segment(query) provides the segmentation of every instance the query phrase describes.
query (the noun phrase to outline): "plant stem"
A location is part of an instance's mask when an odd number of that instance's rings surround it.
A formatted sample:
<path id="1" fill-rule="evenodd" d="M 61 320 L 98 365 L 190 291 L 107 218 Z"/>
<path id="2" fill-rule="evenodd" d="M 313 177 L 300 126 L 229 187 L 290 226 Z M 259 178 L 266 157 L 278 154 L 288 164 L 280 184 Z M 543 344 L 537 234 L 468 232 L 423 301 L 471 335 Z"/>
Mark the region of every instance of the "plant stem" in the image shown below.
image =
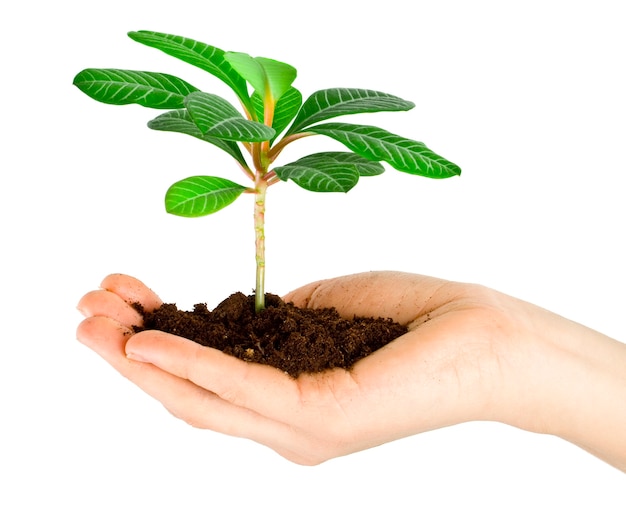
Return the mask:
<path id="1" fill-rule="evenodd" d="M 267 183 L 259 173 L 257 173 L 255 184 L 254 220 L 255 236 L 256 272 L 255 305 L 255 311 L 258 313 L 265 309 L 265 230 L 264 226 L 265 222 L 265 200 L 267 187 Z"/>

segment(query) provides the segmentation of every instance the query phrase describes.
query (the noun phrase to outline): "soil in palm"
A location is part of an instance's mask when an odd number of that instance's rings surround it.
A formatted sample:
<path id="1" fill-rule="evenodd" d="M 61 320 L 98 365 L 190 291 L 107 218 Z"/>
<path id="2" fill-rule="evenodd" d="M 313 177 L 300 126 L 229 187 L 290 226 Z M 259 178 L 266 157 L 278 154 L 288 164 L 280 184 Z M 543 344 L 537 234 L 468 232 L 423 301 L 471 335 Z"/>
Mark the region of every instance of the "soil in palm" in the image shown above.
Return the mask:
<path id="1" fill-rule="evenodd" d="M 270 365 L 284 371 L 295 378 L 304 373 L 315 373 L 334 368 L 350 369 L 355 362 L 377 350 L 407 331 L 406 327 L 387 319 L 355 317 L 351 319 L 341 318 L 335 309 L 303 309 L 283 301 L 280 297 L 270 294 L 266 295 L 266 309 L 257 314 L 254 307 L 254 297 L 238 292 L 230 296 L 211 311 L 205 304 L 196 304 L 192 311 L 179 310 L 175 304 L 165 304 L 151 312 L 144 312 L 142 308 L 138 307 L 144 317 L 144 326 L 136 330 L 155 329 L 178 335 L 247 361 Z"/>

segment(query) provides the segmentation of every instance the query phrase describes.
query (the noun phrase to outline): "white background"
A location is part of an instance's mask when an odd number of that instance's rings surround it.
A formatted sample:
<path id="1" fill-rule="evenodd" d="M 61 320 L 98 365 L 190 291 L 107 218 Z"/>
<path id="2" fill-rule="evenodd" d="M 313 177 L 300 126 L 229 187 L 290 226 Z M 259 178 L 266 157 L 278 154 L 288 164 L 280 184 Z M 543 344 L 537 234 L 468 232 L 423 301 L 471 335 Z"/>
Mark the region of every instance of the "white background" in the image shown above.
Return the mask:
<path id="1" fill-rule="evenodd" d="M 71 85 L 74 74 L 86 67 L 113 67 L 173 73 L 208 91 L 233 98 L 218 80 L 126 37 L 126 31 L 145 29 L 184 35 L 219 47 L 287 61 L 300 70 L 296 85 L 307 96 L 319 88 L 348 86 L 378 89 L 416 102 L 414 111 L 355 118 L 422 141 L 463 168 L 463 176 L 439 182 L 393 172 L 363 182 L 347 195 L 312 195 L 289 183 L 271 188 L 268 201 L 268 290 L 279 294 L 319 278 L 377 269 L 403 270 L 487 285 L 545 307 L 625 342 L 624 193 L 626 114 L 624 66 L 626 39 L 621 1 L 368 1 L 142 1 L 72 2 L 6 2 L 0 14 L 2 58 L 1 185 L 3 323 L 0 380 L 2 413 L 0 440 L 0 504 L 10 506 L 251 505 L 260 503 L 278 505 L 566 505 L 623 506 L 626 498 L 626 476 L 566 442 L 491 423 L 472 423 L 416 436 L 310 468 L 295 466 L 256 444 L 189 428 L 74 340 L 78 299 L 110 272 L 126 272 L 143 280 L 167 300 L 186 308 L 201 300 L 212 306 L 235 290 L 250 292 L 254 283 L 250 202 L 245 197 L 215 216 L 189 221 L 163 212 L 163 192 L 176 180 L 197 173 L 239 178 L 230 161 L 219 150 L 186 136 L 150 131 L 144 124 L 159 113 L 136 106 L 114 107 L 94 102 Z M 318 138 L 300 143 L 303 151 L 341 148 L 335 142 Z M 285 162 L 298 156 L 296 145 L 283 153 Z"/>

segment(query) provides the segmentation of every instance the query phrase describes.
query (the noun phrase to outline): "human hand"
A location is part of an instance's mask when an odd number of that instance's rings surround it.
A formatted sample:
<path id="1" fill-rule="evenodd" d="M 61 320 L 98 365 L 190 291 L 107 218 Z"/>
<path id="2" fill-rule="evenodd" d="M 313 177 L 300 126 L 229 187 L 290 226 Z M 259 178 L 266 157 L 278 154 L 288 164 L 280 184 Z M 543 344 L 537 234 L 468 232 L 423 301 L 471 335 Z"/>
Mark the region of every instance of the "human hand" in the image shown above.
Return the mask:
<path id="1" fill-rule="evenodd" d="M 255 440 L 296 463 L 313 464 L 420 432 L 472 420 L 496 420 L 533 431 L 552 432 L 590 449 L 578 436 L 554 421 L 554 400 L 559 390 L 544 386 L 550 376 L 564 373 L 546 371 L 544 363 L 556 357 L 554 342 L 545 335 L 552 332 L 561 337 L 571 323 L 570 332 L 581 334 L 579 326 L 534 306 L 480 286 L 450 282 L 424 276 L 392 272 L 353 275 L 309 284 L 285 296 L 299 306 L 318 307 L 335 306 L 346 318 L 353 315 L 387 317 L 409 326 L 408 333 L 355 364 L 351 371 L 335 370 L 294 379 L 271 367 L 243 361 L 179 337 L 156 331 L 133 332 L 131 326 L 141 324 L 141 318 L 129 304 L 138 301 L 147 309 L 158 307 L 162 301 L 141 282 L 123 275 L 111 275 L 102 282 L 102 289 L 84 295 L 78 307 L 87 317 L 78 328 L 78 339 L 101 355 L 113 367 L 159 401 L 176 416 L 195 426 Z M 613 461 L 594 446 L 590 447 L 605 460 Z"/>

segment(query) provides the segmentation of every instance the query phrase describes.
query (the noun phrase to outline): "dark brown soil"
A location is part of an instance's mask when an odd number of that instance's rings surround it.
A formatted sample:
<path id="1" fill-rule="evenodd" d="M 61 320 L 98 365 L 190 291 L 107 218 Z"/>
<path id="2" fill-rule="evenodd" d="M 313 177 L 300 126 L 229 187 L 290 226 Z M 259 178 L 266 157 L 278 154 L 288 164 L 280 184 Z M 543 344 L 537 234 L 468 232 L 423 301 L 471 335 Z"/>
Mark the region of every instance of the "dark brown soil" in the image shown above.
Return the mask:
<path id="1" fill-rule="evenodd" d="M 266 295 L 266 309 L 257 315 L 254 308 L 254 296 L 235 293 L 221 303 L 211 312 L 205 304 L 196 304 L 193 311 L 178 310 L 175 304 L 164 304 L 154 312 L 144 313 L 144 327 L 136 330 L 155 329 L 185 337 L 203 345 L 218 349 L 243 360 L 274 366 L 296 378 L 302 373 L 315 373 L 336 367 L 350 369 L 356 361 L 370 354 L 406 332 L 407 328 L 387 319 L 378 319 L 355 317 L 349 320 L 341 318 L 335 309 L 302 309 L 283 301 L 280 297 L 270 294 Z"/>

